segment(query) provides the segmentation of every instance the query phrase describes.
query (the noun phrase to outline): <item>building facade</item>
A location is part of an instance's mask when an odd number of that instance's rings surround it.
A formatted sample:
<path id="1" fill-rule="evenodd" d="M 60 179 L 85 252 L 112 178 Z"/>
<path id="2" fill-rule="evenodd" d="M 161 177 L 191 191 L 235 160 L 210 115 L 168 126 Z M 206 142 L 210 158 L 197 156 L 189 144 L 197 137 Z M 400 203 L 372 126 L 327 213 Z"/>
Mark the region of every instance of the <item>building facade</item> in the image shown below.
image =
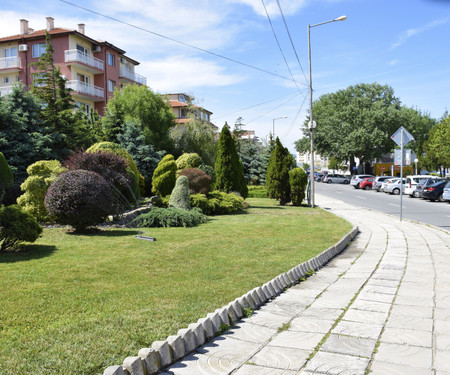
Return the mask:
<path id="1" fill-rule="evenodd" d="M 212 112 L 209 111 L 201 107 L 192 104 L 194 99 L 193 97 L 184 93 L 175 93 L 173 94 L 168 94 L 167 96 L 175 117 L 175 122 L 178 124 L 188 124 L 190 120 L 188 110 L 191 105 L 194 112 L 194 116 L 198 119 L 207 123 L 213 127 L 216 131 L 219 128 L 211 122 L 211 118 Z"/>
<path id="2" fill-rule="evenodd" d="M 72 93 L 75 103 L 80 106 L 84 105 L 88 110 L 93 109 L 97 110 L 99 114 L 103 116 L 105 104 L 112 97 L 114 88 L 120 89 L 124 84 L 146 84 L 146 78 L 135 73 L 135 67 L 140 63 L 124 55 L 125 51 L 105 41 L 97 41 L 85 35 L 85 24 L 79 24 L 77 30 L 64 29 L 55 27 L 53 18 L 47 17 L 46 29 L 36 31 L 30 28 L 27 20 L 20 20 L 20 34 L 12 36 L 0 38 L 0 97 L 9 94 L 15 82 L 22 82 L 27 90 L 33 84 L 33 80 L 39 73 L 36 66 L 30 64 L 37 62 L 46 49 L 45 39 L 47 31 L 50 34 L 54 51 L 53 57 L 55 65 L 59 67 L 63 76 L 67 79 L 67 87 L 73 90 Z"/>

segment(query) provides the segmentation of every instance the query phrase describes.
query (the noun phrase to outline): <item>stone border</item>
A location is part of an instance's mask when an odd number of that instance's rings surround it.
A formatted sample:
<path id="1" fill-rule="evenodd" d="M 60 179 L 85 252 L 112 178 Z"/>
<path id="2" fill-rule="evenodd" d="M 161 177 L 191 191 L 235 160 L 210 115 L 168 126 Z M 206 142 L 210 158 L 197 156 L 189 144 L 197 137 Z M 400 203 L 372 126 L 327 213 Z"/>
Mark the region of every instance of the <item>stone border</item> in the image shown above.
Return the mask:
<path id="1" fill-rule="evenodd" d="M 334 245 L 313 258 L 292 268 L 288 271 L 279 275 L 261 286 L 250 291 L 221 308 L 194 323 L 188 325 L 188 328 L 180 329 L 176 335 L 170 336 L 164 341 L 154 341 L 152 347 L 139 350 L 138 356 L 126 357 L 122 365 L 110 366 L 104 371 L 102 375 L 153 375 L 162 369 L 179 360 L 222 332 L 224 328 L 241 319 L 245 314 L 247 309 L 254 310 L 280 294 L 286 289 L 296 284 L 303 278 L 308 276 L 308 272 L 318 270 L 334 257 L 342 252 L 355 237 L 359 231 L 357 225 Z"/>

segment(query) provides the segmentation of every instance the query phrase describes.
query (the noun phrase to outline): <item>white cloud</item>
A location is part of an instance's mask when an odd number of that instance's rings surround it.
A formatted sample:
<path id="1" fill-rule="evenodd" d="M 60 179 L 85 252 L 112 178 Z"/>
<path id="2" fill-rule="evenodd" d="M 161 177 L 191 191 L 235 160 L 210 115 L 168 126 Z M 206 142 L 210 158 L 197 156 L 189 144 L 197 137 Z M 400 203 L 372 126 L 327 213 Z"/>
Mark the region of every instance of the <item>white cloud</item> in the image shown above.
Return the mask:
<path id="1" fill-rule="evenodd" d="M 390 61 L 389 64 L 390 66 L 394 66 L 398 64 L 400 61 L 398 59 L 394 59 Z"/>
<path id="2" fill-rule="evenodd" d="M 226 86 L 238 83 L 244 80 L 244 77 L 233 74 L 228 74 L 222 67 L 215 63 L 198 58 L 194 58 L 181 55 L 145 62 L 140 65 L 140 73 L 146 75 L 148 84 L 154 91 L 163 93 L 174 92 L 181 92 L 191 91 L 195 88 L 202 87 L 215 87 Z"/>
<path id="3" fill-rule="evenodd" d="M 288 1 L 280 1 L 280 5 L 285 15 L 291 15 L 296 13 L 300 9 L 306 5 L 307 0 L 290 0 Z M 242 4 L 246 5 L 252 8 L 255 13 L 261 16 L 267 16 L 263 5 L 262 4 L 261 0 L 228 0 L 229 3 L 233 3 Z M 270 16 L 279 15 L 280 13 L 276 0 L 264 0 L 265 7 Z"/>

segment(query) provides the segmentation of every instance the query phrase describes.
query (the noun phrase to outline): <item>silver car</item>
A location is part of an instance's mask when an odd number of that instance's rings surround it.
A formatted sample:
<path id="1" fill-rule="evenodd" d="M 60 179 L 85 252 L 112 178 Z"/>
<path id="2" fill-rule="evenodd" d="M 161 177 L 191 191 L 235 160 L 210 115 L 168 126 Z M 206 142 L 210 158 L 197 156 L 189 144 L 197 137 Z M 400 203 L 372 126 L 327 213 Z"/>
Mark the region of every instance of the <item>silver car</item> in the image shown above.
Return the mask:
<path id="1" fill-rule="evenodd" d="M 443 190 L 442 199 L 450 203 L 450 181 L 448 181 L 446 185 L 445 185 Z"/>
<path id="2" fill-rule="evenodd" d="M 399 180 L 399 178 L 393 177 L 395 178 L 391 178 L 384 181 L 381 186 L 380 191 L 383 191 L 384 192 L 387 186 L 393 182 L 397 180 Z"/>
<path id="3" fill-rule="evenodd" d="M 379 192 L 381 191 L 382 183 L 389 179 L 394 178 L 394 176 L 377 176 L 374 181 L 372 187 L 372 189 L 377 191 Z"/>
<path id="4" fill-rule="evenodd" d="M 387 193 L 397 195 L 401 194 L 400 193 L 401 188 L 403 193 L 405 188 L 406 179 L 403 179 L 403 187 L 401 184 L 401 179 L 399 178 L 389 183 L 388 183 L 384 189 L 384 192 Z"/>
<path id="5" fill-rule="evenodd" d="M 350 178 L 351 177 L 342 175 L 336 174 L 328 174 L 323 178 L 322 182 L 327 183 L 338 183 L 349 184 L 350 180 Z"/>

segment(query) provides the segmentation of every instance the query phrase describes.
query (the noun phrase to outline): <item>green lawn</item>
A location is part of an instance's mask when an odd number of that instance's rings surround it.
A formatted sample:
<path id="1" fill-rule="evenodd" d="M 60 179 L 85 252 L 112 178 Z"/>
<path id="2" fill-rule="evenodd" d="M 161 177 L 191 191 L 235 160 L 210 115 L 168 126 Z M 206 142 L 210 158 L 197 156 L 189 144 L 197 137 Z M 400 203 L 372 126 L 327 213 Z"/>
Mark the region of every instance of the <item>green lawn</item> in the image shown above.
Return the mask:
<path id="1" fill-rule="evenodd" d="M 208 223 L 195 228 L 165 228 L 143 229 L 143 234 L 157 237 L 156 243 L 134 239 L 139 230 L 129 229 L 104 230 L 94 235 L 73 235 L 62 229 L 46 229 L 36 244 L 26 246 L 26 254 L 0 254 L 0 374 L 101 374 L 107 366 L 121 364 L 126 356 L 135 356 L 140 348 L 150 346 L 153 341 L 162 340 L 193 322 L 279 274 L 319 253 L 337 241 L 351 229 L 351 225 L 323 210 L 304 207 L 279 207 L 274 200 L 250 198 L 250 207 L 245 214 L 215 217 Z"/>

